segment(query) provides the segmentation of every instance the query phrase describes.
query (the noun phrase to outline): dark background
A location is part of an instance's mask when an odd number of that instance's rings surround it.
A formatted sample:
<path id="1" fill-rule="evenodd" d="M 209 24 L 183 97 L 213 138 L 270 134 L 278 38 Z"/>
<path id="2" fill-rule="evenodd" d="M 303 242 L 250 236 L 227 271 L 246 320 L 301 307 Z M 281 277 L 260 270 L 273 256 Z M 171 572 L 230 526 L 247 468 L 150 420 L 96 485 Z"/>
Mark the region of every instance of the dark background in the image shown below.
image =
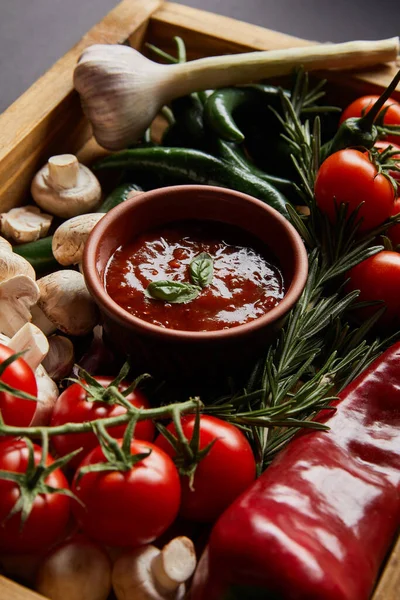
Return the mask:
<path id="1" fill-rule="evenodd" d="M 98 21 L 117 4 L 118 0 L 0 0 L 0 113 L 8 106 L 73 45 Z M 185 0 L 180 3 L 225 15 L 287 33 L 313 40 L 338 42 L 353 39 L 376 39 L 400 34 L 400 3 L 392 0 Z"/>

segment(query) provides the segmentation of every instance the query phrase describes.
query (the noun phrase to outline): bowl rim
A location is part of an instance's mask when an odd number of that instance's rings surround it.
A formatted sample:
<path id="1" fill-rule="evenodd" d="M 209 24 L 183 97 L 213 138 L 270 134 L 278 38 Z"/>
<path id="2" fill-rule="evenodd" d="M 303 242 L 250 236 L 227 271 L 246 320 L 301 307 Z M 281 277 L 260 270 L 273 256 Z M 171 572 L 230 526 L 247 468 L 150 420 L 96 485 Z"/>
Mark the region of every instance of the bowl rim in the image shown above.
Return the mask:
<path id="1" fill-rule="evenodd" d="M 299 298 L 305 286 L 308 273 L 308 255 L 301 237 L 289 221 L 277 211 L 264 202 L 244 193 L 227 188 L 203 185 L 180 185 L 161 188 L 144 192 L 129 200 L 123 202 L 112 209 L 95 225 L 85 245 L 82 263 L 82 271 L 89 291 L 97 304 L 109 317 L 137 331 L 141 331 L 149 335 L 171 341 L 188 340 L 199 342 L 208 342 L 214 340 L 226 341 L 251 334 L 272 324 L 280 319 L 292 308 Z M 282 224 L 293 247 L 295 259 L 294 269 L 294 276 L 286 293 L 281 301 L 267 313 L 249 322 L 226 329 L 207 331 L 190 331 L 178 329 L 169 329 L 146 321 L 132 315 L 120 306 L 108 295 L 102 282 L 96 266 L 97 251 L 110 224 L 122 218 L 125 213 L 132 211 L 132 205 L 138 206 L 149 201 L 156 197 L 195 192 L 218 196 L 222 194 L 234 196 L 261 208 L 271 217 Z"/>

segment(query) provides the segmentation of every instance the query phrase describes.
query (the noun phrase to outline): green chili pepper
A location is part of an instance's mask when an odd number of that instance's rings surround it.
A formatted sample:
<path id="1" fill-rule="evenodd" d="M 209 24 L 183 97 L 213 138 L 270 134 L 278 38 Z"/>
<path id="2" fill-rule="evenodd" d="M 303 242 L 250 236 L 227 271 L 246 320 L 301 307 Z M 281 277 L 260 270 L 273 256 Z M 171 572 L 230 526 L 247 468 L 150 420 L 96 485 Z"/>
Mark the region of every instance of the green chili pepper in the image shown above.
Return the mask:
<path id="1" fill-rule="evenodd" d="M 129 183 L 123 183 L 115 188 L 107 197 L 97 210 L 96 212 L 101 213 L 108 213 L 111 209 L 125 201 L 128 197 L 131 191 L 144 191 L 141 187 L 135 184 Z"/>
<path id="2" fill-rule="evenodd" d="M 290 200 L 295 199 L 299 201 L 298 195 L 296 194 L 295 185 L 293 182 L 287 179 L 268 174 L 258 167 L 251 161 L 247 157 L 240 147 L 233 143 L 227 142 L 219 138 L 215 140 L 215 153 L 226 162 L 234 165 L 239 168 L 250 172 L 257 177 L 263 180 L 274 187 L 282 193 Z"/>
<path id="3" fill-rule="evenodd" d="M 18 245 L 13 247 L 13 251 L 27 260 L 32 266 L 37 274 L 41 274 L 61 267 L 54 257 L 52 251 L 52 242 L 53 236 L 48 236 L 38 240 Z"/>
<path id="4" fill-rule="evenodd" d="M 204 120 L 208 127 L 224 140 L 239 143 L 244 142 L 245 136 L 237 124 L 234 117 L 235 111 L 243 108 L 250 118 L 255 119 L 254 110 L 259 115 L 260 111 L 265 112 L 264 117 L 273 120 L 275 119 L 268 107 L 273 104 L 278 110 L 281 106 L 279 94 L 279 88 L 272 86 L 258 84 L 244 87 L 217 89 L 207 100 L 204 107 Z"/>
<path id="5" fill-rule="evenodd" d="M 378 116 L 384 104 L 396 87 L 400 80 L 400 72 L 399 70 L 388 87 L 381 95 L 370 110 L 363 116 L 359 118 L 352 118 L 348 119 L 341 124 L 334 138 L 321 147 L 321 161 L 325 160 L 328 156 L 340 150 L 350 147 L 358 147 L 368 149 L 373 147 L 378 138 L 378 130 L 374 123 Z"/>
<path id="6" fill-rule="evenodd" d="M 207 144 L 206 134 L 203 123 L 203 105 L 196 93 L 191 95 L 176 99 L 171 104 L 171 108 L 176 122 L 168 128 L 163 137 L 162 144 L 168 146 L 181 146 L 206 150 Z"/>
<path id="7" fill-rule="evenodd" d="M 151 176 L 152 188 L 156 179 L 158 185 L 185 184 L 194 184 L 213 185 L 235 189 L 261 199 L 287 217 L 286 205 L 287 201 L 284 195 L 267 182 L 254 175 L 250 172 L 233 165 L 228 165 L 223 161 L 201 151 L 179 148 L 158 147 L 150 149 L 146 148 L 121 151 L 102 159 L 93 166 L 93 170 L 108 169 L 129 169 L 137 181 Z"/>

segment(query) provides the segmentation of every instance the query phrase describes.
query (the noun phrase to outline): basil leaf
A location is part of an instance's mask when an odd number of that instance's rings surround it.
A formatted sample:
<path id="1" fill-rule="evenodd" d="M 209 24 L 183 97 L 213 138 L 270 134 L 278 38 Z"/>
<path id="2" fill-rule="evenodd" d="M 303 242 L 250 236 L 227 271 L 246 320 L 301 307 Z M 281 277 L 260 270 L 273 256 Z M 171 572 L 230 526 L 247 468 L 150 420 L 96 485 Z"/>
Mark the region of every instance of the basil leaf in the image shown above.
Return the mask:
<path id="1" fill-rule="evenodd" d="M 187 283 L 184 283 L 165 280 L 167 281 L 159 281 L 151 282 L 145 291 L 145 295 L 149 298 L 161 300 L 170 303 L 186 303 L 195 299 L 201 293 L 201 287 Z"/>
<path id="2" fill-rule="evenodd" d="M 190 264 L 189 268 L 191 277 L 194 284 L 199 286 L 203 288 L 210 284 L 213 278 L 213 259 L 210 254 L 204 252 L 195 257 L 194 259 Z"/>

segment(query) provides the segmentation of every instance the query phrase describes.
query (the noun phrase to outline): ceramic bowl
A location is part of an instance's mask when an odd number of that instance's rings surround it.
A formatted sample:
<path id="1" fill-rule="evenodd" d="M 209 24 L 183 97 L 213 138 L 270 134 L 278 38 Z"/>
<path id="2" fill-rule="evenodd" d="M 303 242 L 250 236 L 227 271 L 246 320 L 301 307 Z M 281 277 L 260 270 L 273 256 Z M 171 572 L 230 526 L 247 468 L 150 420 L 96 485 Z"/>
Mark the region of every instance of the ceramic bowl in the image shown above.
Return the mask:
<path id="1" fill-rule="evenodd" d="M 283 319 L 299 298 L 306 281 L 308 269 L 307 253 L 300 237 L 292 226 L 283 216 L 263 202 L 240 192 L 216 187 L 191 185 L 168 187 L 146 192 L 121 204 L 109 212 L 94 228 L 86 244 L 83 261 L 83 271 L 88 288 L 103 315 L 104 333 L 116 353 L 129 356 L 136 371 L 149 373 L 169 379 L 184 378 L 209 380 L 245 372 L 264 352 L 281 327 Z M 173 222 L 192 219 L 209 220 L 238 226 L 263 242 L 275 259 L 282 272 L 287 290 L 285 296 L 270 312 L 248 323 L 219 331 L 199 332 L 167 329 L 150 323 L 133 316 L 118 305 L 105 291 L 104 279 L 107 262 L 118 247 L 131 241 L 138 235 Z"/>

